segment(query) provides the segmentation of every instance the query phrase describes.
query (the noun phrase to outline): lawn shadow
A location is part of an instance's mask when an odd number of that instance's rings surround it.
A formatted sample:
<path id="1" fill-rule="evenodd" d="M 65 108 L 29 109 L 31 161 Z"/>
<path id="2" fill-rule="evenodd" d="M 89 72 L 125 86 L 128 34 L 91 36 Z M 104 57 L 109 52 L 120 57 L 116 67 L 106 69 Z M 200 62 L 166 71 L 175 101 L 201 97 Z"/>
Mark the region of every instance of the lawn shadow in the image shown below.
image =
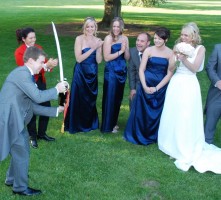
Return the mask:
<path id="1" fill-rule="evenodd" d="M 56 24 L 56 28 L 59 36 L 73 36 L 74 38 L 79 35 L 82 34 L 82 22 L 74 22 L 72 23 Z M 158 26 L 153 26 L 155 25 L 149 26 L 141 24 L 126 24 L 125 27 L 124 31 L 124 35 L 133 38 L 137 37 L 138 34 L 142 32 L 147 32 L 151 35 L 153 35 L 154 32 Z M 101 38 L 103 40 L 106 35 L 108 34 L 109 30 L 109 28 L 98 28 L 98 32 L 97 36 Z M 48 26 L 47 26 L 44 32 L 47 35 L 53 34 L 52 26 L 50 25 Z"/>

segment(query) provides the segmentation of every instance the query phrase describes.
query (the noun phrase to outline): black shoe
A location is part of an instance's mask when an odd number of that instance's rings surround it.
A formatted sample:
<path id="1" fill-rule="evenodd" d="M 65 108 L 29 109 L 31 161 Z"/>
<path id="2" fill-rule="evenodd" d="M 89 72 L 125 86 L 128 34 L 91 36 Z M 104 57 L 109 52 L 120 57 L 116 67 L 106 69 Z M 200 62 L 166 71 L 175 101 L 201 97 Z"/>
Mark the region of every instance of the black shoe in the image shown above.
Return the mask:
<path id="1" fill-rule="evenodd" d="M 13 183 L 5 182 L 5 185 L 9 187 L 12 187 L 13 185 Z"/>
<path id="2" fill-rule="evenodd" d="M 35 139 L 31 139 L 30 142 L 32 147 L 36 149 L 37 148 L 38 148 L 37 140 Z"/>
<path id="3" fill-rule="evenodd" d="M 55 138 L 51 137 L 46 134 L 42 136 L 37 136 L 38 139 L 41 139 L 49 142 L 50 141 L 55 141 Z"/>
<path id="4" fill-rule="evenodd" d="M 39 190 L 33 189 L 28 187 L 25 191 L 19 192 L 17 192 L 13 191 L 14 195 L 15 194 L 21 195 L 28 196 L 38 195 L 42 193 L 41 190 Z"/>

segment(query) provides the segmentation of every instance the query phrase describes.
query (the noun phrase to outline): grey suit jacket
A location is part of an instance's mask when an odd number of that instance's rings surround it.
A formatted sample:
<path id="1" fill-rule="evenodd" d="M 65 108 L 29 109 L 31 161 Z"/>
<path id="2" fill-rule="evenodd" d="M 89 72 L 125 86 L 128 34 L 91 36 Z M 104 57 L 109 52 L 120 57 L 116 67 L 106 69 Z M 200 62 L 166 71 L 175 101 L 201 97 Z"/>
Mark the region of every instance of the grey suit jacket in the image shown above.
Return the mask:
<path id="1" fill-rule="evenodd" d="M 51 117 L 53 116 L 55 117 L 57 112 L 57 108 L 53 107 L 46 107 L 38 105 L 40 103 L 52 100 L 53 99 L 57 99 L 57 92 L 56 88 L 49 89 L 44 91 L 38 89 L 35 84 L 32 80 L 31 74 L 28 68 L 24 66 L 25 67 L 18 67 L 11 72 L 6 79 L 2 87 L 0 94 L 0 161 L 6 158 L 9 153 L 11 145 L 18 139 L 19 135 L 27 124 L 28 124 L 32 117 L 33 113 L 37 115 L 43 115 Z"/>
<path id="2" fill-rule="evenodd" d="M 206 68 L 207 73 L 209 78 L 211 82 L 211 84 L 208 92 L 206 104 L 206 109 L 208 105 L 213 103 L 214 101 L 218 99 L 221 101 L 221 92 L 217 87 L 216 89 L 215 85 L 218 80 L 221 80 L 221 44 L 216 44 L 208 60 L 208 62 Z"/>
<path id="3" fill-rule="evenodd" d="M 140 82 L 139 76 L 139 72 L 140 60 L 139 53 L 136 47 L 134 47 L 129 49 L 130 55 L 130 57 L 128 67 L 128 72 L 129 84 L 130 90 L 135 89 L 135 91 L 137 87 Z"/>

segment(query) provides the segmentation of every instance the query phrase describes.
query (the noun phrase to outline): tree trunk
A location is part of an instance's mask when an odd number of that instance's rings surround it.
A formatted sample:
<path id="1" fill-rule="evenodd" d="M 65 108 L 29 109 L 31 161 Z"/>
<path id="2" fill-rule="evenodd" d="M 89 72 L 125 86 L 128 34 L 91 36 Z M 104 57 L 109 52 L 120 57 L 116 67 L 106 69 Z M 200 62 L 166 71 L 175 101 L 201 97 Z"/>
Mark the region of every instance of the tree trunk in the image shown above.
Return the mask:
<path id="1" fill-rule="evenodd" d="M 105 5 L 104 6 L 104 13 L 103 18 L 101 22 L 99 22 L 99 26 L 104 27 L 110 27 L 111 22 L 114 17 L 121 17 L 121 0 L 104 0 Z"/>

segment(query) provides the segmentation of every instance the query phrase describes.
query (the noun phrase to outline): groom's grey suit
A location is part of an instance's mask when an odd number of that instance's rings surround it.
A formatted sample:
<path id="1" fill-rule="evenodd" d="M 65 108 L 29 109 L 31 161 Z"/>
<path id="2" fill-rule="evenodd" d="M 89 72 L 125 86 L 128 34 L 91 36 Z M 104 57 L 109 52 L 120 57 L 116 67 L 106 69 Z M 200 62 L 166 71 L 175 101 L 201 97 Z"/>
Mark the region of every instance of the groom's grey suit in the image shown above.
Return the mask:
<path id="1" fill-rule="evenodd" d="M 205 138 L 206 142 L 210 144 L 213 143 L 216 126 L 219 119 L 221 115 L 221 90 L 216 87 L 216 85 L 217 81 L 221 80 L 221 44 L 216 44 L 208 60 L 208 65 L 207 63 L 206 69 L 208 76 L 211 82 L 211 84 L 208 92 L 205 110 L 206 111 L 205 132 Z"/>
<path id="2" fill-rule="evenodd" d="M 57 114 L 57 108 L 53 107 L 46 107 L 38 105 L 38 103 L 49 101 L 53 99 L 57 99 L 57 89 L 55 88 L 50 89 L 42 91 L 38 89 L 32 79 L 31 71 L 25 66 L 23 67 L 18 67 L 11 72 L 6 79 L 2 87 L 0 94 L 0 161 L 4 160 L 10 153 L 11 157 L 11 162 L 7 174 L 6 179 L 6 183 L 13 184 L 13 191 L 17 192 L 26 190 L 28 186 L 28 176 L 29 154 L 29 139 L 28 133 L 25 127 L 29 122 L 34 114 L 39 115 L 43 115 L 51 117 L 55 117 Z"/>

